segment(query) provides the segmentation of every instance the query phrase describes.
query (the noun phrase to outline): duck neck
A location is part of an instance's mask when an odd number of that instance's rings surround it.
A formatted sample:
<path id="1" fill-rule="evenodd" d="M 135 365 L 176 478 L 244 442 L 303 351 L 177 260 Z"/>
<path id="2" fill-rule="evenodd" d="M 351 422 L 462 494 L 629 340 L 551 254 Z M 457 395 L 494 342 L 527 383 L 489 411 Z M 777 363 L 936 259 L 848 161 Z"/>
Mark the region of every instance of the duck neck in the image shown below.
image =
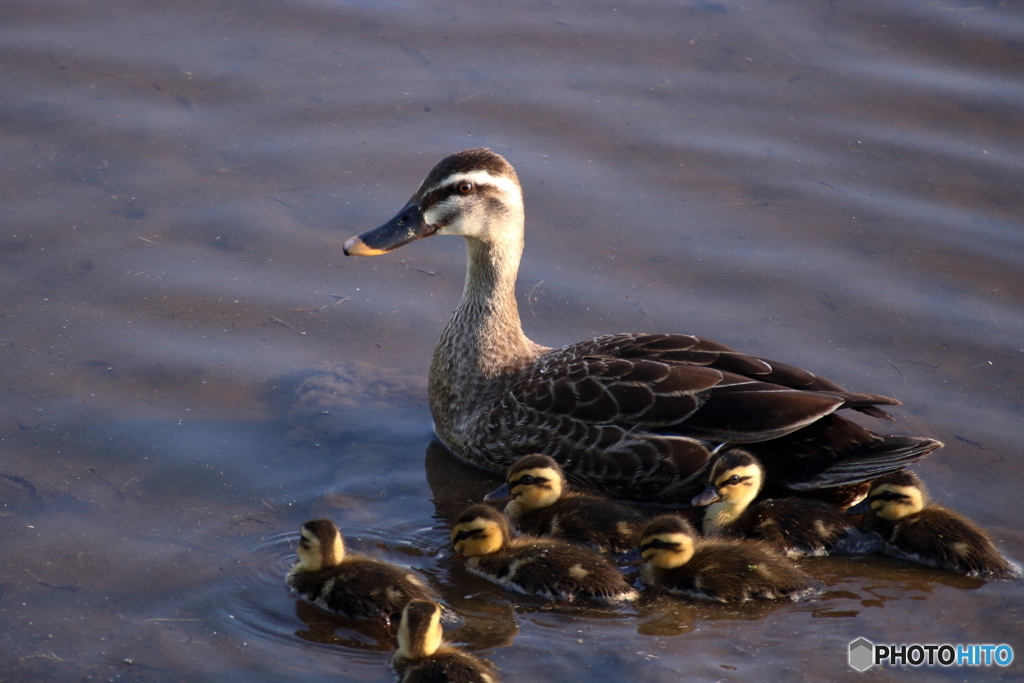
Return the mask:
<path id="1" fill-rule="evenodd" d="M 475 457 L 479 442 L 477 417 L 482 405 L 489 405 L 499 393 L 508 391 L 504 378 L 526 367 L 547 350 L 529 340 L 522 331 L 515 294 L 515 282 L 523 245 L 522 229 L 502 241 L 466 236 L 468 266 L 463 296 L 454 314 L 442 333 L 432 358 L 429 381 L 429 399 L 436 432 L 448 448 L 464 457 Z"/>
<path id="2" fill-rule="evenodd" d="M 514 525 L 516 523 L 526 510 L 522 503 L 514 499 L 508 503 L 504 509 L 505 514 Z"/>
<path id="3" fill-rule="evenodd" d="M 522 330 L 515 294 L 515 282 L 523 246 L 521 234 L 518 239 L 502 244 L 466 236 L 468 261 L 466 280 L 461 301 L 442 334 L 432 360 L 431 379 L 437 381 L 439 373 L 452 381 L 488 380 L 525 366 L 537 356 L 539 347 L 527 338 Z"/>
<path id="4" fill-rule="evenodd" d="M 734 501 L 721 501 L 708 506 L 702 525 L 702 529 L 705 536 L 715 536 L 721 534 L 743 514 L 750 501 L 745 499 Z"/>

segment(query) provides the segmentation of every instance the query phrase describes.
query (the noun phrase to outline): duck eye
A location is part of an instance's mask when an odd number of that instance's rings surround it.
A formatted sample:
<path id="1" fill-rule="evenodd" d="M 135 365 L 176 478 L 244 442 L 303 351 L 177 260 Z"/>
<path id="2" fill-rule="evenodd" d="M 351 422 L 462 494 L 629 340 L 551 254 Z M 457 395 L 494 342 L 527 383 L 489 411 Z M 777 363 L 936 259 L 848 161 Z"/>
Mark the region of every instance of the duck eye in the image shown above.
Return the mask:
<path id="1" fill-rule="evenodd" d="M 531 475 L 524 475 L 518 480 L 517 484 L 528 485 L 534 484 L 535 478 Z"/>
<path id="2" fill-rule="evenodd" d="M 473 190 L 474 186 L 472 182 L 466 181 L 461 183 L 458 188 L 461 193 L 468 193 Z"/>
<path id="3" fill-rule="evenodd" d="M 741 480 L 740 479 L 739 475 L 732 475 L 729 479 L 727 483 L 731 484 L 735 484 L 739 482 Z"/>

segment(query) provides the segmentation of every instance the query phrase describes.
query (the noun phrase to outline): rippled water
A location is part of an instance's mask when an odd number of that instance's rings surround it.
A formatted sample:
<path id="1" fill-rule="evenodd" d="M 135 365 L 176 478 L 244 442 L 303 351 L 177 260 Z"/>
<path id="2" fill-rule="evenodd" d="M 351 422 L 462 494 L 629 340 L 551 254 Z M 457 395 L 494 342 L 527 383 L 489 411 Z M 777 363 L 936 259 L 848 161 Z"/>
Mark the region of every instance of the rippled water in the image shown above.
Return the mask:
<path id="1" fill-rule="evenodd" d="M 462 290 L 465 256 L 459 240 L 427 240 L 378 259 L 344 259 L 342 241 L 394 215 L 437 159 L 465 147 L 490 145 L 517 166 L 527 196 L 528 229 L 519 296 L 528 335 L 549 346 L 619 330 L 694 333 L 813 370 L 853 389 L 897 396 L 899 429 L 947 443 L 918 468 L 936 498 L 987 527 L 1011 558 L 1024 559 L 1020 433 L 1024 395 L 1024 124 L 1024 13 L 1015 3 L 981 0 L 917 2 L 567 2 L 523 3 L 74 1 L 6 1 L 0 9 L 0 361 L 4 370 L 0 398 L 0 662 L 6 680 L 390 680 L 391 636 L 290 600 L 282 586 L 300 523 L 318 515 L 336 518 L 353 548 L 415 568 L 460 616 L 449 635 L 498 664 L 505 680 L 676 680 L 855 679 L 846 662 L 847 642 L 1007 643 L 1021 649 L 1021 585 L 987 583 L 881 559 L 807 561 L 806 568 L 829 586 L 822 600 L 798 605 L 705 606 L 658 598 L 614 611 L 559 607 L 508 595 L 466 572 L 443 552 L 449 518 L 497 481 L 433 447 L 423 379 L 433 343 Z M 1019 663 L 1004 669 L 917 672 L 937 680 L 1019 680 Z M 872 670 L 872 680 L 903 680 L 908 672 Z"/>

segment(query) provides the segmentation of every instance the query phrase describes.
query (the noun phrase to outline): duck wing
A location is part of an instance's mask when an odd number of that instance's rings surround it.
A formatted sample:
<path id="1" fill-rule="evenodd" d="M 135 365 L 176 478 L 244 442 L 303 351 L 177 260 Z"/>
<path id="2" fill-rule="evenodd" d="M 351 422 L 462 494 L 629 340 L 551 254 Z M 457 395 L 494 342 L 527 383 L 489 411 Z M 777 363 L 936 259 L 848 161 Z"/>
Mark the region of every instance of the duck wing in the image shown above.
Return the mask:
<path id="1" fill-rule="evenodd" d="M 686 335 L 624 334 L 597 338 L 549 352 L 523 371 L 510 390 L 516 401 L 538 412 L 601 425 L 616 424 L 632 429 L 680 435 L 716 443 L 751 443 L 782 437 L 845 407 L 886 416 L 876 405 L 898 405 L 898 401 L 887 397 L 845 391 L 842 387 L 801 369 L 742 354 L 718 343 Z"/>
<path id="2" fill-rule="evenodd" d="M 516 434 L 531 434 L 529 448 L 552 455 L 570 472 L 590 481 L 599 480 L 612 490 L 685 483 L 701 471 L 709 456 L 709 447 L 720 444 L 751 444 L 758 455 L 766 454 L 768 475 L 795 482 L 812 481 L 808 489 L 855 483 L 902 466 L 939 446 L 938 441 L 881 436 L 832 413 L 845 407 L 883 418 L 890 417 L 877 405 L 899 405 L 898 400 L 878 395 L 849 392 L 834 383 L 796 367 L 743 354 L 721 344 L 689 335 L 621 334 L 592 339 L 548 352 L 515 375 L 499 408 L 517 427 L 505 434 L 516 451 Z M 792 469 L 788 450 L 795 450 L 796 469 Z M 904 439 L 908 443 L 890 444 L 885 439 Z"/>

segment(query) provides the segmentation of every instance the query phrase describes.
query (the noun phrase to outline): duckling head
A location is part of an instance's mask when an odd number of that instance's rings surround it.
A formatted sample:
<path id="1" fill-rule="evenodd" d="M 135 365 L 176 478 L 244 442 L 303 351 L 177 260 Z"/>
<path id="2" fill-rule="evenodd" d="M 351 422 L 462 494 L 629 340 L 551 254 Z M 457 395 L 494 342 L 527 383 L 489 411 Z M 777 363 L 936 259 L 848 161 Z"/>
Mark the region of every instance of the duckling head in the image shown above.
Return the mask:
<path id="1" fill-rule="evenodd" d="M 532 510 L 550 506 L 556 502 L 562 495 L 565 479 L 562 469 L 554 459 L 547 455 L 535 454 L 522 457 L 510 468 L 506 478 L 506 484 L 485 496 L 484 500 L 488 502 L 499 502 L 512 499 L 508 507 L 517 507 L 523 510 Z"/>
<path id="2" fill-rule="evenodd" d="M 430 601 L 414 599 L 407 604 L 402 613 L 398 634 L 398 656 L 412 659 L 432 656 L 442 644 L 443 630 L 440 620 L 442 612 L 438 604 Z"/>
<path id="3" fill-rule="evenodd" d="M 486 148 L 476 148 L 449 155 L 435 166 L 406 205 L 393 219 L 381 226 L 350 239 L 343 245 L 346 255 L 372 256 L 388 252 L 412 241 L 436 234 L 460 235 L 486 242 L 518 241 L 518 254 L 522 249 L 523 204 L 521 187 L 514 168 L 500 155 Z M 498 253 L 505 253 L 514 247 L 502 245 Z"/>
<path id="4" fill-rule="evenodd" d="M 489 506 L 480 504 L 472 506 L 464 511 L 456 521 L 452 529 L 450 539 L 455 552 L 468 557 L 486 555 L 496 552 L 504 546 L 511 534 L 508 522 L 502 513 Z"/>
<path id="5" fill-rule="evenodd" d="M 660 569 L 672 569 L 683 565 L 690 561 L 694 553 L 696 533 L 691 525 L 683 518 L 677 515 L 662 515 L 651 520 L 643 530 L 638 550 L 641 559 Z"/>
<path id="6" fill-rule="evenodd" d="M 317 571 L 323 568 L 336 566 L 343 561 L 345 553 L 343 540 L 339 530 L 332 520 L 325 519 L 307 521 L 300 529 L 300 538 L 297 550 L 299 568 L 309 571 Z"/>
<path id="7" fill-rule="evenodd" d="M 914 472 L 902 470 L 880 477 L 872 482 L 870 493 L 864 500 L 847 510 L 849 515 L 862 514 L 873 511 L 881 518 L 891 521 L 895 521 L 907 516 L 921 511 L 927 503 L 927 494 L 923 484 Z"/>
<path id="8" fill-rule="evenodd" d="M 719 526 L 726 524 L 740 515 L 757 496 L 763 483 L 763 470 L 758 460 L 744 449 L 734 448 L 724 453 L 714 462 L 709 477 L 709 484 L 705 491 L 693 499 L 691 503 L 695 507 L 710 506 L 705 516 L 704 533 L 713 534 Z"/>

